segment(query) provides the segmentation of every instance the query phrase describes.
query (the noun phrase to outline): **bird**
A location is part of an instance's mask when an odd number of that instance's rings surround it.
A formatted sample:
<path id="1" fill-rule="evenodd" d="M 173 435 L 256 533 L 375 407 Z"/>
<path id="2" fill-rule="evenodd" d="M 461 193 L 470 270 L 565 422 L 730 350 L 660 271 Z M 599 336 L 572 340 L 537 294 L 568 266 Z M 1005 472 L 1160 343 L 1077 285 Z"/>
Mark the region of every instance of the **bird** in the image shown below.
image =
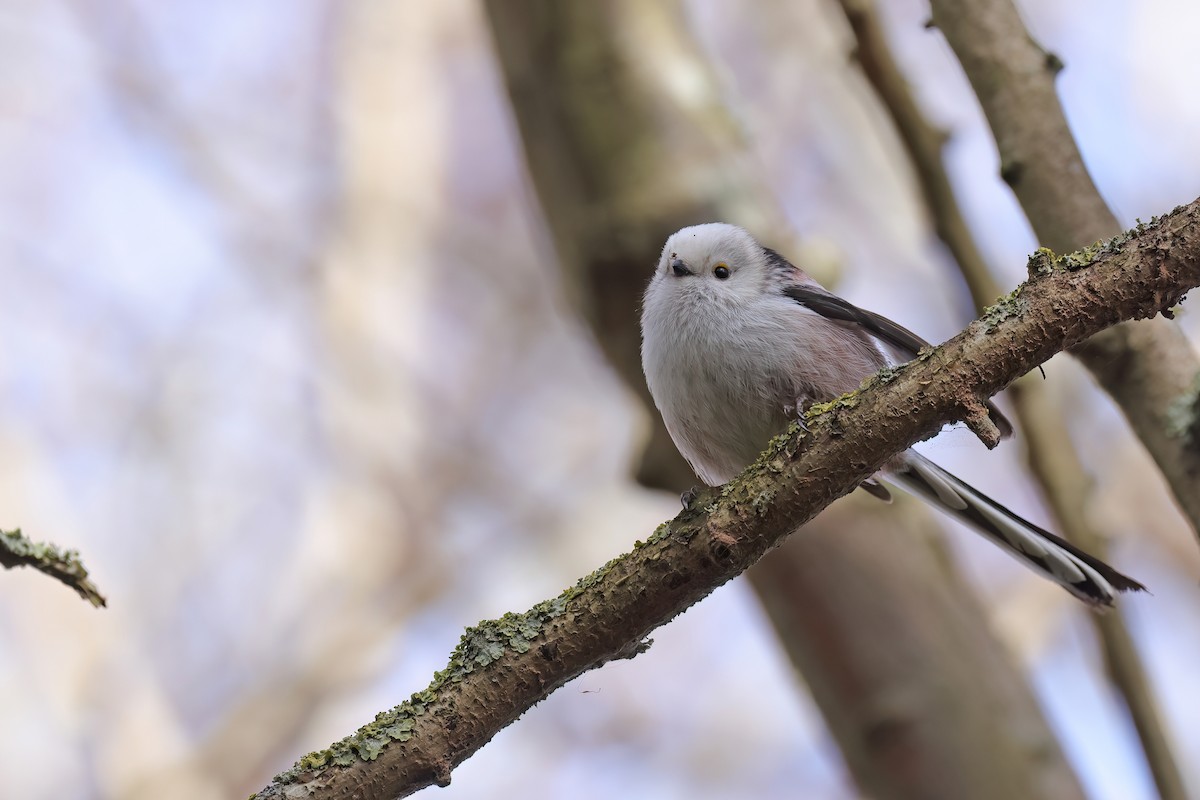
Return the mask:
<path id="1" fill-rule="evenodd" d="M 726 483 L 754 461 L 773 436 L 783 432 L 811 406 L 857 389 L 865 378 L 894 363 L 912 360 L 928 342 L 887 318 L 854 305 L 826 289 L 776 251 L 762 245 L 744 228 L 722 222 L 684 227 L 668 238 L 643 298 L 641 320 L 643 370 L 651 396 L 674 443 L 700 479 L 710 487 Z M 910 448 L 888 462 L 880 473 L 863 482 L 863 489 L 885 501 L 892 498 L 886 484 L 901 487 L 966 524 L 1021 562 L 1095 608 L 1111 607 L 1119 591 L 1144 591 L 1146 587 L 1055 534 L 1033 524 Z M 990 400 L 987 411 L 1003 438 L 1013 434 L 1012 425 Z"/>

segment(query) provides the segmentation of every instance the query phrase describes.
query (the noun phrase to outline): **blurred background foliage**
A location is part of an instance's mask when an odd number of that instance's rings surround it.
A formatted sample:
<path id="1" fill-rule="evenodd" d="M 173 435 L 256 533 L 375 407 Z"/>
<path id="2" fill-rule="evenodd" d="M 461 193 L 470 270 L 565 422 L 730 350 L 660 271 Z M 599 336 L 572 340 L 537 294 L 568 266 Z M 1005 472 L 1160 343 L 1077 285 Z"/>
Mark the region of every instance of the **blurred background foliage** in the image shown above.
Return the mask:
<path id="1" fill-rule="evenodd" d="M 99 613 L 36 573 L 0 574 L 0 790 L 6 797 L 216 798 L 248 794 L 305 751 L 337 738 L 424 685 L 470 622 L 533 604 L 619 552 L 677 510 L 677 495 L 637 484 L 652 417 L 605 355 L 612 347 L 595 318 L 596 287 L 577 266 L 589 258 L 638 283 L 648 277 L 660 240 L 613 237 L 610 232 L 690 222 L 673 197 L 707 197 L 706 213 L 752 227 L 860 303 L 941 341 L 973 317 L 970 299 L 934 235 L 894 129 L 852 62 L 849 28 L 832 0 L 747 5 L 727 0 L 608 5 L 618 60 L 657 100 L 641 107 L 670 143 L 646 169 L 595 164 L 595 186 L 617 186 L 629 218 L 604 217 L 584 202 L 544 215 L 534 181 L 539 141 L 523 141 L 497 55 L 505 4 L 387 0 L 261 0 L 257 2 L 10 0 L 0 11 L 0 320 L 0 525 L 80 550 L 111 607 Z M 542 703 L 456 771 L 445 797 L 859 797 L 841 756 L 746 582 L 737 580 L 659 632 L 649 654 L 588 674 Z M 1200 184 L 1197 5 L 1179 0 L 1131 3 L 1054 0 L 1023 7 L 1032 32 L 1067 63 L 1058 87 L 1096 182 L 1125 225 L 1193 199 Z M 1155 470 L 1111 405 L 1073 361 L 1059 356 L 1047 366 L 1047 390 L 1063 410 L 1094 485 L 1090 521 L 1113 542 L 1113 561 L 1154 591 L 1125 603 L 1185 779 L 1199 788 L 1200 553 Z M 1085 609 L 970 534 L 953 531 L 945 542 L 1001 638 L 1021 665 L 1089 797 L 1156 797 L 1125 710 L 1106 681 Z M 930 119 L 953 133 L 945 153 L 964 212 L 1005 290 L 1019 281 L 1035 240 L 998 173 L 994 146 L 959 67 L 918 0 L 896 0 L 883 9 L 890 40 Z M 990 454 L 954 430 L 929 448 L 941 462 L 1039 522 L 1048 520 L 1014 445 Z M 611 115 L 581 126 L 623 125 Z M 1195 338 L 1195 314 L 1178 321 Z"/>

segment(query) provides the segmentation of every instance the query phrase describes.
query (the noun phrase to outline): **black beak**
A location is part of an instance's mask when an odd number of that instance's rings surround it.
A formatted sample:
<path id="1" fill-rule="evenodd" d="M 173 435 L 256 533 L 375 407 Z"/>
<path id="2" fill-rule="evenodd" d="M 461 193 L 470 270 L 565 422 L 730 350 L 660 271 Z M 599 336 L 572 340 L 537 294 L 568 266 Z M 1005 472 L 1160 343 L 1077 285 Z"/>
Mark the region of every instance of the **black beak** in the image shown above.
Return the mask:
<path id="1" fill-rule="evenodd" d="M 670 261 L 670 266 L 673 272 L 676 277 L 682 277 L 694 274 L 681 259 L 675 258 Z"/>

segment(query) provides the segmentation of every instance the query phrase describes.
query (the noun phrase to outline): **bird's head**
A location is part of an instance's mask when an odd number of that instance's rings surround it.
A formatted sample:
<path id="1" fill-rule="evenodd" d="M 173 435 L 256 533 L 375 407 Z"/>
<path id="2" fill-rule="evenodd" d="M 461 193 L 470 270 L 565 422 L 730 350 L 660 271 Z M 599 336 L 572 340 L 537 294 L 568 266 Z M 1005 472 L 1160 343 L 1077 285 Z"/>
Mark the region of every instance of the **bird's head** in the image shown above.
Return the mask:
<path id="1" fill-rule="evenodd" d="M 709 223 L 684 228 L 670 236 L 665 245 L 652 282 L 652 289 L 680 299 L 696 302 L 707 300 L 733 304 L 750 301 L 764 292 L 769 277 L 767 256 L 762 246 L 743 228 L 724 223 Z"/>

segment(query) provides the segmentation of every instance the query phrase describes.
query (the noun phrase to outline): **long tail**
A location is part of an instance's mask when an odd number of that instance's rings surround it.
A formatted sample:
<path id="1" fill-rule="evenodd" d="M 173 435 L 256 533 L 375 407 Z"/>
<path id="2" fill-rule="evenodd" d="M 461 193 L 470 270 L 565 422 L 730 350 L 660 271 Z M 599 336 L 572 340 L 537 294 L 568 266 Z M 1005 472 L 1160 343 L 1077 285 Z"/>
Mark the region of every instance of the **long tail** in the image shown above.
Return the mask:
<path id="1" fill-rule="evenodd" d="M 1145 591 L 1144 586 L 1059 537 L 1029 522 L 910 449 L 902 458 L 899 468 L 894 466 L 887 474 L 890 479 L 977 530 L 1036 571 L 1059 584 L 1075 596 L 1094 606 L 1113 606 L 1117 591 Z"/>

